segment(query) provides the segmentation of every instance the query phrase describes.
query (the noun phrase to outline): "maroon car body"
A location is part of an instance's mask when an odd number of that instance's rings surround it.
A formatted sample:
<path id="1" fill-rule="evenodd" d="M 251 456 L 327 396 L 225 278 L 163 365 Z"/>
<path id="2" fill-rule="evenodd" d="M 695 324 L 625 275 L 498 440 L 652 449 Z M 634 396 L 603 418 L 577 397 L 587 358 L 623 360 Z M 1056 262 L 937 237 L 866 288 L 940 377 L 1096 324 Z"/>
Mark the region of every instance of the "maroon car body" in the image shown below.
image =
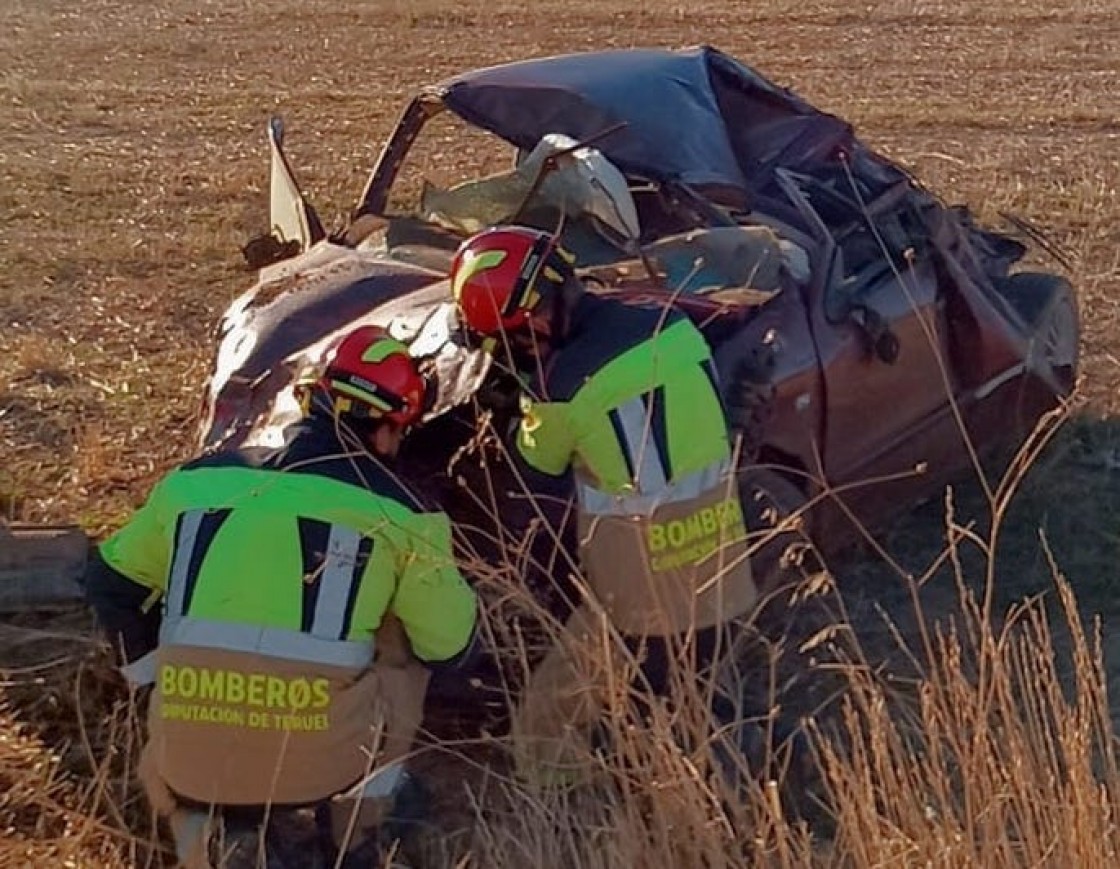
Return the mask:
<path id="1" fill-rule="evenodd" d="M 848 126 L 713 48 L 678 51 L 613 51 L 540 59 L 468 73 L 424 91 L 408 106 L 374 169 L 349 226 L 328 238 L 296 187 L 275 138 L 272 191 L 290 194 L 289 233 L 275 232 L 260 281 L 225 313 L 200 436 L 204 444 L 267 442 L 295 410 L 287 389 L 296 370 L 340 331 L 362 321 L 391 324 L 441 376 L 441 397 L 431 421 L 410 440 L 401 471 L 466 522 L 479 520 L 477 474 L 495 472 L 495 463 L 463 462 L 450 477 L 441 471 L 474 432 L 477 405 L 468 400 L 489 383 L 485 359 L 456 339 L 445 274 L 454 250 L 466 233 L 425 216 L 392 214 L 390 191 L 410 148 L 432 116 L 448 111 L 526 154 L 552 132 L 593 145 L 626 180 L 639 226 L 630 246 L 576 219 L 565 225 L 566 240 L 595 291 L 679 306 L 700 323 L 714 349 L 732 423 L 745 439 L 744 465 L 769 466 L 802 498 L 830 492 L 813 514 L 818 541 L 828 547 L 851 539 L 858 522 L 873 526 L 971 466 L 972 454 L 1010 443 L 1071 391 L 1079 353 L 1077 309 L 1071 286 L 1056 274 L 1011 271 L 1027 250 L 1022 242 L 977 226 L 966 209 L 948 207 L 895 164 L 864 146 Z M 499 484 L 492 505 L 515 536 L 534 514 Z M 711 275 L 713 239 L 730 242 L 734 266 Z M 556 213 L 534 216 L 520 208 L 517 219 L 554 227 Z"/>

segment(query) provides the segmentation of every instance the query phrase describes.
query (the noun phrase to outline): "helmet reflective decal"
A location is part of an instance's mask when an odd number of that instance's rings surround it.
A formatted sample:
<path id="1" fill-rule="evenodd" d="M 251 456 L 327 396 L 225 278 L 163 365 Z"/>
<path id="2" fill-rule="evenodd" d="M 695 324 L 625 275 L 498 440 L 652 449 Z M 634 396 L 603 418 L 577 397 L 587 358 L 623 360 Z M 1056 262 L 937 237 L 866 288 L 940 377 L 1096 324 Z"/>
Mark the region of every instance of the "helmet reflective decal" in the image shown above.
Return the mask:
<path id="1" fill-rule="evenodd" d="M 506 259 L 507 255 L 506 251 L 490 250 L 468 258 L 464 262 L 461 268 L 455 275 L 452 288 L 453 297 L 457 300 L 461 298 L 463 287 L 471 278 L 483 271 L 492 269 L 497 267 Z"/>
<path id="2" fill-rule="evenodd" d="M 382 411 L 394 410 L 399 403 L 395 404 L 387 400 L 380 394 L 381 390 L 377 386 L 366 381 L 361 382 L 366 386 L 372 387 L 372 389 L 335 379 L 330 381 L 332 388 L 338 391 L 349 395 L 365 402 Z M 343 409 L 348 410 L 352 408 L 349 404 Z M 350 402 L 348 398 L 343 401 Z"/>
<path id="3" fill-rule="evenodd" d="M 408 356 L 408 348 L 402 343 L 394 339 L 386 337 L 373 341 L 361 356 L 361 362 L 374 363 L 382 362 L 394 353 L 403 353 Z"/>
<path id="4" fill-rule="evenodd" d="M 509 317 L 519 310 L 531 311 L 539 300 L 539 294 L 535 289 L 534 284 L 543 263 L 553 245 L 553 238 L 542 233 L 534 242 L 522 265 L 517 281 L 502 312 L 503 317 Z"/>

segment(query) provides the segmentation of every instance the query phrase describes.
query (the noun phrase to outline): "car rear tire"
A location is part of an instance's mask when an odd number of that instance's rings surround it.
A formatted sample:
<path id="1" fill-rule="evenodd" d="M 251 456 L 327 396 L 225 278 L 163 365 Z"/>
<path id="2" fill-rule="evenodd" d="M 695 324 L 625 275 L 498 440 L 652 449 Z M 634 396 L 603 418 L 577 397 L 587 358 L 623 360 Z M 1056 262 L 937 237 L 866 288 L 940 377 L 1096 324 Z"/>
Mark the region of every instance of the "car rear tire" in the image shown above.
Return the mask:
<path id="1" fill-rule="evenodd" d="M 1080 341 L 1080 318 L 1075 291 L 1069 281 L 1058 275 L 1036 272 L 1023 272 L 1012 275 L 1002 282 L 1000 289 L 1005 298 L 1011 303 L 1030 329 L 1031 345 L 1027 360 L 1028 365 L 1032 370 L 1052 372 L 1064 394 L 1069 394 L 1077 378 Z"/>

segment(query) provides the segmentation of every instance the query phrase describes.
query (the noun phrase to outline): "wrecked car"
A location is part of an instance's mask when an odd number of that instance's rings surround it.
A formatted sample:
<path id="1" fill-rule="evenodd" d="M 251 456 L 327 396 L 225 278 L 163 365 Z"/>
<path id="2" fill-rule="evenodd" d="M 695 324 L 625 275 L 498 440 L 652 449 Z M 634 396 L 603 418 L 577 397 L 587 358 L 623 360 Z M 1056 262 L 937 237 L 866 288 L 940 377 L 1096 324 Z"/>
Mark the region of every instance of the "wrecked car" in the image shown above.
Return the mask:
<path id="1" fill-rule="evenodd" d="M 741 438 L 744 500 L 761 495 L 785 513 L 815 500 L 808 531 L 828 549 L 933 493 L 970 466 L 973 455 L 1011 444 L 1072 391 L 1078 365 L 1079 325 L 1075 291 L 1061 275 L 1021 268 L 1029 243 L 979 226 L 965 207 L 949 207 L 902 168 L 865 145 L 846 121 L 817 109 L 745 64 L 709 46 L 684 50 L 617 50 L 535 59 L 467 72 L 420 91 L 404 109 L 346 224 L 329 232 L 297 184 L 283 151 L 281 124 L 271 123 L 271 231 L 244 249 L 260 280 L 224 312 L 199 435 L 202 445 L 269 443 L 298 412 L 289 387 L 300 369 L 342 331 L 362 323 L 386 324 L 439 379 L 436 403 L 402 455 L 401 472 L 468 528 L 501 515 L 501 534 L 515 543 L 540 512 L 501 472 L 501 453 L 475 455 L 478 415 L 508 408 L 487 358 L 460 338 L 446 275 L 455 249 L 469 233 L 510 221 L 558 231 L 592 291 L 679 307 L 693 317 L 713 347 L 731 423 Z M 434 118 L 451 116 L 507 154 L 505 169 L 449 186 L 401 184 L 402 172 Z M 563 503 L 563 490 L 541 502 Z"/>

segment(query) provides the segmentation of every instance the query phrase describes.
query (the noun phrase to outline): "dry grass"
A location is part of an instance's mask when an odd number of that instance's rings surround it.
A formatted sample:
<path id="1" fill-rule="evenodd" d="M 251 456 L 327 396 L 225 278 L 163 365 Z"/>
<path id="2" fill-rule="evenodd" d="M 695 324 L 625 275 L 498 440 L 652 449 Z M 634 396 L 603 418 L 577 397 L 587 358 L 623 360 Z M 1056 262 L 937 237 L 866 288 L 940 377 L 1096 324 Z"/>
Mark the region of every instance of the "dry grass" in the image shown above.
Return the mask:
<path id="1" fill-rule="evenodd" d="M 534 54 L 609 46 L 717 43 L 827 109 L 851 119 L 870 140 L 911 166 L 950 200 L 969 202 L 987 218 L 1006 206 L 1049 229 L 1078 258 L 1076 278 L 1087 308 L 1085 356 L 1089 395 L 1101 413 L 1116 410 L 1117 362 L 1107 340 L 1117 327 L 1116 103 L 1120 79 L 1113 47 L 1120 38 L 1117 2 L 1005 3 L 997 16 L 983 3 L 879 2 L 856 13 L 836 2 L 664 3 L 646 9 L 576 0 L 561 7 L 507 3 L 372 2 L 340 9 L 324 2 L 165 3 L 142 9 L 120 0 L 97 0 L 76 9 L 54 0 L 13 0 L 0 11 L 0 47 L 8 60 L 0 80 L 0 169 L 4 248 L 0 279 L 6 327 L 0 340 L 0 440 L 5 454 L 2 500 L 27 519 L 80 517 L 96 533 L 115 525 L 163 467 L 187 454 L 215 317 L 249 279 L 240 266 L 238 246 L 265 222 L 263 121 L 276 110 L 288 117 L 292 158 L 329 221 L 351 208 L 383 139 L 411 90 L 464 68 Z M 84 429 L 115 445 L 119 479 L 104 480 L 99 463 L 74 471 Z M 441 173 L 475 169 L 472 151 L 449 148 L 441 156 Z M 51 361 L 44 379 L 26 365 L 46 352 Z"/>
<path id="2" fill-rule="evenodd" d="M 144 864 L 141 858 L 158 851 L 153 824 L 133 782 L 132 769 L 138 752 L 140 729 L 133 702 L 122 689 L 103 649 L 95 648 L 86 614 L 25 617 L 0 626 L 0 638 L 6 653 L 2 684 L 5 699 L 0 707 L 0 793 L 0 866 L 27 866 L 40 859 L 50 866 L 101 867 L 108 869 Z"/>
<path id="3" fill-rule="evenodd" d="M 1119 848 L 1120 775 L 1100 625 L 1085 629 L 1068 579 L 1050 562 L 1053 595 L 1022 602 L 1005 614 L 992 610 L 989 581 L 965 571 L 963 549 L 971 543 L 991 551 L 1022 473 L 1002 485 L 988 536 L 975 539 L 950 510 L 944 524 L 954 603 L 927 612 L 922 591 L 937 581 L 935 569 L 906 581 L 913 629 L 894 629 L 889 642 L 851 613 L 831 576 L 811 573 L 776 617 L 759 623 L 768 639 L 748 656 L 751 666 L 726 669 L 720 684 L 734 698 L 749 698 L 736 717 L 714 730 L 707 713 L 712 687 L 695 673 L 681 671 L 668 701 L 654 704 L 647 720 L 636 718 L 626 684 L 615 683 L 606 694 L 604 720 L 610 751 L 602 755 L 585 745 L 579 755 L 590 781 L 567 791 L 529 791 L 509 777 L 506 739 L 487 736 L 433 743 L 419 761 L 440 785 L 439 831 L 420 844 L 430 867 L 698 866 L 853 867 L 924 865 L 941 867 L 1112 866 Z M 6 628 L 24 639 L 23 659 L 48 663 L 16 665 L 5 677 L 12 707 L 39 723 L 33 734 L 6 709 L 0 717 L 0 822 L 10 835 L 0 848 L 0 865 L 22 865 L 34 857 L 74 866 L 168 865 L 131 779 L 140 734 L 134 702 L 112 682 L 101 651 L 90 652 L 81 623 L 29 623 Z M 560 640 L 562 628 L 509 578 L 517 572 L 515 563 L 480 570 L 489 614 L 486 636 L 517 680 L 544 645 Z M 631 660 L 617 636 L 606 628 L 576 650 L 591 661 Z M 829 701 L 806 706 L 801 695 L 806 682 L 826 689 Z M 808 751 L 795 755 L 777 733 L 801 732 Z M 513 614 L 536 628 L 526 633 L 515 625 Z M 44 745 L 60 746 L 69 759 L 46 752 Z M 801 680 L 791 688 L 785 678 L 795 671 Z M 1043 426 L 1035 444 L 1053 431 Z"/>
<path id="4" fill-rule="evenodd" d="M 882 540 L 915 580 L 873 564 L 839 566 L 843 600 L 864 649 L 845 647 L 829 677 L 850 688 L 844 728 L 818 722 L 823 770 L 839 811 L 839 835 L 812 843 L 765 786 L 721 811 L 702 756 L 684 756 L 668 738 L 637 740 L 627 747 L 642 773 L 641 798 L 558 806 L 515 793 L 481 803 L 472 848 L 474 865 L 665 865 L 666 855 L 681 855 L 679 865 L 741 865 L 741 844 L 770 865 L 1113 865 L 1116 780 L 1106 689 L 1120 678 L 1113 632 L 1120 454 L 1120 353 L 1120 207 L 1117 190 L 1120 0 L 1005 3 L 885 0 L 854 9 L 835 0 L 629 4 L 575 0 L 560 7 L 490 0 L 388 0 L 341 7 L 318 0 L 141 4 L 98 0 L 76 7 L 53 0 L 10 0 L 0 8 L 0 214 L 0 514 L 29 519 L 78 519 L 97 535 L 117 525 L 167 465 L 187 455 L 214 322 L 226 303 L 248 284 L 237 248 L 265 223 L 264 119 L 277 110 L 289 120 L 291 157 L 329 222 L 352 206 L 383 138 L 411 90 L 462 69 L 533 54 L 610 46 L 714 43 L 855 125 L 867 139 L 907 165 L 949 200 L 969 203 L 987 220 L 1009 209 L 1046 228 L 1073 256 L 1084 313 L 1085 414 L 1060 434 L 1011 503 L 998 505 L 1002 532 L 994 556 L 944 525 L 941 504 L 922 508 Z M 75 639 L 8 637 L 0 730 L 0 865 L 150 866 L 149 821 L 126 779 L 134 726 L 126 702 L 100 669 L 85 665 L 87 624 L 43 627 Z M 965 580 L 986 577 L 994 610 L 1026 593 L 1058 589 L 1068 623 L 1056 639 L 1034 609 L 998 628 L 971 605 Z M 886 658 L 892 632 L 872 625 L 883 610 L 907 637 L 929 637 L 902 669 L 927 675 L 918 691 L 900 690 L 862 665 Z M 1084 607 L 1104 612 L 1103 650 L 1086 641 L 1068 594 L 1038 540 L 1041 527 Z M 954 494 L 954 521 L 989 540 L 992 504 L 969 486 Z M 447 149 L 439 169 L 449 175 L 476 169 L 472 152 Z M 933 624 L 956 612 L 956 632 L 937 635 Z M 43 670 L 10 670 L 47 661 Z"/>

